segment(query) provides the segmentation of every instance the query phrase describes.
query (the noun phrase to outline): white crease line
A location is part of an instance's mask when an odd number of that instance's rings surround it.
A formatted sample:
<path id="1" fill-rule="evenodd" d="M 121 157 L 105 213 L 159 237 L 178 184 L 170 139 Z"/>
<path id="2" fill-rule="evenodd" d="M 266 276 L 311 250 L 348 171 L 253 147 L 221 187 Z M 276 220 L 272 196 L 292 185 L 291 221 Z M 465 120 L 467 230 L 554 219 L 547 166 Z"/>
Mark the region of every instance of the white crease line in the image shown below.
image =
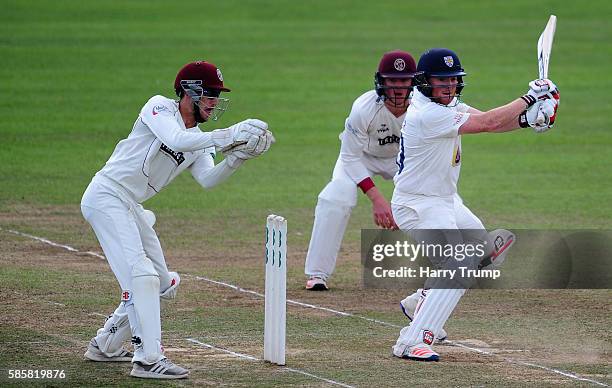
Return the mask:
<path id="1" fill-rule="evenodd" d="M 256 357 L 222 348 L 211 345 L 197 340 L 192 338 L 182 338 L 188 341 L 213 350 L 226 353 L 236 357 L 241 358 L 247 359 L 253 361 L 263 361 Z M 354 388 L 353 386 L 342 383 L 315 375 L 298 369 L 283 366 L 279 368 L 292 372 L 300 374 L 316 379 L 332 384 L 337 385 L 344 387 L 350 388 Z M 80 344 L 80 341 L 71 337 L 66 338 L 64 337 L 58 337 L 63 339 L 76 344 Z M 96 312 L 92 312 L 88 315 L 100 316 L 105 318 L 109 316 Z M 56 303 L 55 304 L 60 306 L 65 307 L 65 304 Z"/>
<path id="2" fill-rule="evenodd" d="M 29 300 L 34 300 L 38 302 L 42 302 L 53 305 L 65 307 L 66 305 L 61 303 L 48 300 L 45 300 L 31 295 Z M 27 296 L 22 293 L 13 290 L 14 293 L 21 296 L 22 298 L 27 299 Z"/>
<path id="3" fill-rule="evenodd" d="M 103 260 L 106 260 L 105 256 L 99 254 L 94 252 L 88 251 L 84 252 L 78 252 L 84 254 L 93 256 L 99 258 Z"/>
<path id="4" fill-rule="evenodd" d="M 204 343 L 193 338 L 186 338 L 187 341 L 203 346 L 210 349 L 222 352 L 227 353 L 236 357 L 241 358 L 247 359 L 253 361 L 260 361 L 260 359 L 256 358 L 256 357 L 236 352 L 231 351 L 226 349 L 216 347 L 212 345 Z"/>
<path id="5" fill-rule="evenodd" d="M 582 381 L 589 382 L 601 386 L 606 387 L 610 386 L 606 384 L 592 379 L 582 377 L 572 373 L 563 371 L 532 363 L 518 360 L 509 359 L 508 362 L 512 362 L 523 365 L 537 368 L 559 374 L 564 376 Z"/>
<path id="6" fill-rule="evenodd" d="M 371 318 L 366 317 L 321 306 L 306 303 L 294 300 L 288 299 L 287 303 L 302 307 L 320 310 L 347 317 L 351 317 L 361 319 L 370 322 L 401 329 L 403 326 L 398 325 Z M 254 295 L 261 298 L 266 297 L 262 294 L 252 290 L 244 289 L 244 288 L 227 283 L 215 280 L 200 276 L 190 275 L 186 275 L 187 278 L 192 276 L 196 279 L 230 288 L 240 292 Z"/>
<path id="7" fill-rule="evenodd" d="M 303 375 L 318 379 L 331 384 L 337 385 L 348 388 L 354 388 L 353 386 L 338 382 L 337 382 L 333 380 L 323 378 L 304 371 L 293 368 L 287 367 L 283 367 L 283 369 L 296 373 L 303 374 Z"/>
<path id="8" fill-rule="evenodd" d="M 187 338 L 187 341 L 194 343 L 199 345 L 213 350 L 223 352 L 235 356 L 235 357 L 247 359 L 253 361 L 263 361 L 256 357 L 241 353 L 231 351 L 227 349 L 217 347 L 197 340 L 192 338 Z M 282 366 L 280 368 L 291 372 L 300 374 L 316 379 L 326 382 L 330 384 L 337 385 L 348 388 L 353 388 L 353 386 L 322 377 L 298 369 Z"/>
<path id="9" fill-rule="evenodd" d="M 599 386 L 610 387 L 607 384 L 594 380 L 582 377 L 572 373 L 540 365 L 527 362 L 504 357 L 481 349 L 471 347 L 451 341 L 446 341 L 452 344 L 478 353 L 499 358 L 509 363 L 517 364 L 536 368 L 544 370 L 581 381 L 590 382 Z M 287 300 L 288 303 L 294 304 L 300 306 L 331 312 L 338 315 L 349 317 L 357 318 L 371 322 L 391 327 L 402 328 L 401 326 L 375 319 L 365 317 L 324 307 L 291 300 Z M 37 240 L 50 245 L 63 248 L 73 252 L 91 255 L 100 258 L 105 258 L 93 252 L 83 252 L 69 246 L 55 243 L 46 239 L 8 229 L 4 229 L 0 226 L 0 230 L 4 230 L 11 233 Z M 224 282 L 214 280 L 199 276 L 195 276 L 196 279 L 231 288 L 237 291 L 254 295 L 263 298 L 263 294 Z"/>
<path id="10" fill-rule="evenodd" d="M 537 368 L 551 372 L 567 377 L 572 378 L 577 380 L 589 382 L 601 386 L 608 387 L 608 385 L 592 379 L 582 377 L 572 373 L 540 365 L 501 356 L 488 351 L 472 347 L 453 341 L 445 340 L 453 345 L 489 356 L 496 356 L 509 363 L 517 364 L 532 367 Z"/>
<path id="11" fill-rule="evenodd" d="M 63 248 L 69 251 L 74 252 L 79 252 L 78 250 L 70 246 L 59 244 L 51 241 L 47 239 L 31 235 L 21 232 L 9 229 L 4 229 L 0 227 L 0 230 L 4 230 L 10 233 L 18 235 L 23 237 L 27 237 L 53 246 Z"/>

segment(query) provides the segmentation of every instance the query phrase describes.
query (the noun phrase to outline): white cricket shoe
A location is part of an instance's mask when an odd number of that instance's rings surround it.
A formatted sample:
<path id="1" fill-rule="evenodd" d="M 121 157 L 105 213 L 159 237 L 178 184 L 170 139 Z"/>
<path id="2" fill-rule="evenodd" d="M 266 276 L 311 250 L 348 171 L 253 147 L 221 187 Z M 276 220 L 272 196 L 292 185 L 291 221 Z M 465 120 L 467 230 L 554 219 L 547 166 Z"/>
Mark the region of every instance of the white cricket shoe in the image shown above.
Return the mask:
<path id="1" fill-rule="evenodd" d="M 419 289 L 414 293 L 408 296 L 400 302 L 400 307 L 403 313 L 411 322 L 413 321 L 415 312 L 419 301 L 422 295 L 426 295 L 426 291 L 423 291 L 423 289 Z M 448 335 L 446 331 L 442 328 L 436 337 L 436 343 L 442 343 L 447 339 Z"/>
<path id="2" fill-rule="evenodd" d="M 88 345 L 87 351 L 85 352 L 84 357 L 90 360 L 100 362 L 127 362 L 132 361 L 133 353 L 122 347 L 119 351 L 115 352 L 116 355 L 112 356 L 108 356 L 102 352 L 99 348 L 95 338 L 93 338 Z"/>
<path id="3" fill-rule="evenodd" d="M 432 350 L 432 348 L 426 344 L 422 343 L 410 347 L 405 350 L 401 357 L 401 358 L 419 361 L 439 361 L 439 354 Z"/>
<path id="4" fill-rule="evenodd" d="M 329 290 L 325 280 L 323 278 L 315 276 L 311 276 L 307 281 L 305 286 L 306 290 L 315 291 L 325 291 Z"/>
<path id="5" fill-rule="evenodd" d="M 133 367 L 130 375 L 134 377 L 157 379 L 178 379 L 187 378 L 189 374 L 188 370 L 173 363 L 165 357 L 163 359 L 153 364 L 148 365 L 137 361 L 133 362 Z"/>

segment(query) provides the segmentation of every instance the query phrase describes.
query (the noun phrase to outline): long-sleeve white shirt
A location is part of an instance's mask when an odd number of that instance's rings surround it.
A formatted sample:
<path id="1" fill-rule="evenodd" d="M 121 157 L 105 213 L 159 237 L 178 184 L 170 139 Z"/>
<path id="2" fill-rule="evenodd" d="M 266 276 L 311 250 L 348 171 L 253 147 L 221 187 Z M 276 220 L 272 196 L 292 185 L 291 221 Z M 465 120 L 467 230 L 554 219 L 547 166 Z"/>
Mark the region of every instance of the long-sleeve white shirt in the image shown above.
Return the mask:
<path id="1" fill-rule="evenodd" d="M 377 95 L 375 90 L 371 90 L 358 97 L 353 104 L 349 117 L 345 120 L 345 130 L 339 135 L 342 142 L 340 156 L 346 172 L 357 185 L 370 175 L 363 161 L 363 154 L 383 159 L 394 159 L 397 155 L 399 147 L 401 125 L 405 115 L 397 117 L 386 108 L 382 99 Z"/>
<path id="2" fill-rule="evenodd" d="M 221 182 L 235 171 L 223 161 L 215 166 L 213 158 L 215 151 L 211 136 L 197 127 L 186 128 L 183 121 L 176 101 L 158 95 L 151 98 L 143 107 L 128 137 L 122 140 L 117 144 L 113 153 L 105 165 L 98 173 L 121 185 L 137 202 L 141 203 L 150 198 L 160 191 L 185 169 L 189 169 L 196 180 L 204 187 L 211 187 Z"/>

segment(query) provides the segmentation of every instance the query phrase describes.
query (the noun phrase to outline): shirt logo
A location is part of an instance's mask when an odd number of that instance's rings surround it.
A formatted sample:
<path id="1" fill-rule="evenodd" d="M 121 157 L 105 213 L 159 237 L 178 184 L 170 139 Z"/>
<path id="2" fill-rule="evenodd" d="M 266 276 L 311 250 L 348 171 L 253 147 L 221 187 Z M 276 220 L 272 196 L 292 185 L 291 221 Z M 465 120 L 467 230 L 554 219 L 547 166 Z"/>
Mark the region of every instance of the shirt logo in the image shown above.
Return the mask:
<path id="1" fill-rule="evenodd" d="M 153 115 L 157 115 L 159 113 L 164 111 L 168 111 L 168 108 L 166 106 L 162 105 L 158 105 L 154 107 L 152 113 Z"/>
<path id="2" fill-rule="evenodd" d="M 161 147 L 160 145 L 160 150 L 172 158 L 177 164 L 178 165 L 182 164 L 185 160 L 185 158 L 183 152 L 177 152 L 169 148 L 169 147 L 162 143 Z"/>
<path id="3" fill-rule="evenodd" d="M 458 124 L 462 119 L 464 115 L 463 113 L 456 113 L 454 119 L 454 125 Z"/>
<path id="4" fill-rule="evenodd" d="M 435 337 L 432 331 L 428 330 L 424 330 L 423 333 L 423 343 L 430 345 L 433 343 Z"/>
<path id="5" fill-rule="evenodd" d="M 356 134 L 357 134 L 357 132 L 355 128 L 353 128 L 353 127 L 347 120 L 346 125 L 346 129 L 348 129 L 351 133 Z"/>
<path id="6" fill-rule="evenodd" d="M 451 56 L 445 56 L 444 59 L 445 64 L 449 67 L 452 67 L 454 63 L 453 57 Z"/>
<path id="7" fill-rule="evenodd" d="M 454 151 L 453 160 L 452 166 L 456 166 L 460 163 L 461 159 L 461 151 L 459 146 L 457 146 Z"/>
<path id="8" fill-rule="evenodd" d="M 394 66 L 395 70 L 399 71 L 403 71 L 404 70 L 406 66 L 405 61 L 401 58 L 397 58 L 394 62 Z"/>
<path id="9" fill-rule="evenodd" d="M 384 138 L 379 138 L 378 141 L 380 146 L 383 146 L 388 144 L 399 143 L 401 138 L 395 135 L 391 135 Z"/>
<path id="10" fill-rule="evenodd" d="M 387 124 L 381 124 L 380 130 L 379 128 L 377 131 L 379 133 L 381 133 L 389 131 L 389 128 L 385 125 Z"/>

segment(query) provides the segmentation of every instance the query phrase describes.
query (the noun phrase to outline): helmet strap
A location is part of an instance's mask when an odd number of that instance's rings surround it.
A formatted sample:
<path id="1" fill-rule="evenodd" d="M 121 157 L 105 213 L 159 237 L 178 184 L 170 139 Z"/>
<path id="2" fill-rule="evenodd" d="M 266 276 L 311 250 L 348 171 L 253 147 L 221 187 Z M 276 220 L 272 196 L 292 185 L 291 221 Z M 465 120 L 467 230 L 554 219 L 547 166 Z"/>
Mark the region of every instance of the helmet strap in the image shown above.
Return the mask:
<path id="1" fill-rule="evenodd" d="M 205 122 L 205 121 L 201 115 L 200 112 L 199 103 L 194 102 L 193 104 L 194 112 L 193 111 L 194 117 L 197 123 L 201 123 Z"/>
<path id="2" fill-rule="evenodd" d="M 384 89 L 384 78 L 379 74 L 381 73 L 377 72 L 376 71 L 374 79 L 376 94 L 384 100 L 386 97 Z"/>

